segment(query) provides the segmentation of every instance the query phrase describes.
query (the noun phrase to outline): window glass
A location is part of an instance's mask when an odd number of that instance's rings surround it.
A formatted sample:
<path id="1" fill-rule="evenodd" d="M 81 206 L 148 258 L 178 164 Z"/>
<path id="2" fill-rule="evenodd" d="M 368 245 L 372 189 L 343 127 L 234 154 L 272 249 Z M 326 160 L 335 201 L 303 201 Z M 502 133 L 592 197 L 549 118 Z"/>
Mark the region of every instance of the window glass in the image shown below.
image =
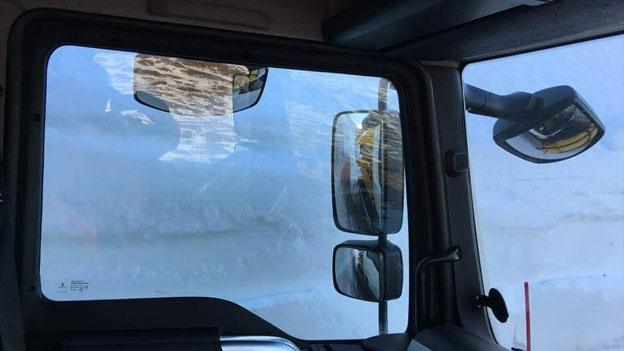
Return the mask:
<path id="1" fill-rule="evenodd" d="M 347 298 L 334 290 L 332 275 L 332 252 L 335 245 L 350 239 L 372 239 L 339 231 L 333 222 L 331 182 L 332 122 L 339 112 L 349 110 L 377 110 L 380 78 L 375 77 L 275 68 L 260 69 L 231 64 L 188 60 L 66 45 L 54 51 L 49 60 L 47 78 L 42 227 L 40 262 L 41 291 L 52 301 L 199 296 L 223 298 L 241 305 L 296 337 L 309 339 L 366 338 L 377 334 L 377 304 Z M 400 299 L 389 302 L 389 331 L 404 332 L 407 323 L 408 295 L 406 288 Z M 404 263 L 408 267 L 407 215 L 400 231 L 389 238 L 402 249 Z M 392 90 L 388 94 L 389 110 L 399 111 L 397 92 Z M 259 84 L 264 84 L 263 93 L 254 95 Z"/>
<path id="2" fill-rule="evenodd" d="M 498 342 L 504 346 L 525 350 L 529 341 L 533 350 L 624 350 L 624 35 L 607 38 L 467 65 L 463 73 L 463 82 L 500 95 L 521 91 L 531 93 L 550 87 L 565 85 L 574 88 L 604 124 L 605 134 L 597 143 L 578 155 L 559 162 L 538 164 L 519 158 L 500 147 L 493 141 L 493 130 L 496 118 L 467 113 L 466 118 L 471 176 L 482 270 L 486 289 L 497 288 L 502 292 L 510 312 L 510 319 L 504 324 L 490 318 Z M 534 152 L 531 157 L 547 157 L 546 152 Z M 525 281 L 527 286 L 528 304 L 525 303 Z M 532 337 L 527 338 L 527 323 Z"/>

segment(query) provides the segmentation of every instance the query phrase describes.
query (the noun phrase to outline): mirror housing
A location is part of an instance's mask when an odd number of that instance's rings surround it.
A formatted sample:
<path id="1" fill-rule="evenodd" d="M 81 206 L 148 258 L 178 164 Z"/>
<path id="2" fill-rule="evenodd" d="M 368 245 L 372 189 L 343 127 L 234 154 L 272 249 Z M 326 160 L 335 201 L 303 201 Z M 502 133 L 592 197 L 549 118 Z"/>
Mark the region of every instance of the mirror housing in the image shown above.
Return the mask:
<path id="1" fill-rule="evenodd" d="M 368 241 L 350 240 L 335 246 L 333 254 L 333 274 L 334 288 L 341 294 L 356 299 L 374 302 L 381 302 L 399 298 L 402 292 L 403 278 L 403 265 L 401 251 L 399 247 L 389 242 L 379 245 L 377 240 Z"/>
<path id="2" fill-rule="evenodd" d="M 536 163 L 547 163 L 561 161 L 575 156 L 585 151 L 595 144 L 604 134 L 604 126 L 588 104 L 577 94 L 573 88 L 566 86 L 559 86 L 540 91 L 535 94 L 541 102 L 535 110 L 513 120 L 509 119 L 501 119 L 496 122 L 493 133 L 494 141 L 505 150 L 523 159 Z"/>
<path id="3" fill-rule="evenodd" d="M 494 126 L 493 135 L 494 141 L 502 148 L 516 156 L 534 163 L 547 163 L 561 161 L 575 156 L 590 148 L 601 139 L 605 131 L 604 126 L 596 114 L 575 90 L 568 86 L 558 86 L 545 89 L 532 94 L 519 92 L 503 96 L 497 95 L 469 85 L 465 85 L 465 94 L 467 110 L 472 113 L 494 117 L 498 120 Z"/>
<path id="4" fill-rule="evenodd" d="M 137 54 L 134 59 L 133 74 L 133 87 L 135 100 L 145 106 L 179 115 L 200 117 L 213 116 L 220 116 L 241 111 L 255 105 L 260 99 L 263 92 L 268 74 L 268 68 L 264 67 L 212 62 L 188 59 L 166 57 L 144 54 Z"/>
<path id="5" fill-rule="evenodd" d="M 403 217 L 403 164 L 400 119 L 398 112 L 382 112 L 367 110 L 341 112 L 334 118 L 332 142 L 332 195 L 334 222 L 341 231 L 370 235 L 379 235 L 396 233 L 401 229 Z"/>
<path id="6" fill-rule="evenodd" d="M 247 66 L 248 74 L 237 74 L 232 77 L 233 90 L 232 96 L 233 104 L 233 112 L 238 112 L 253 107 L 260 101 L 268 76 L 268 67 L 251 66 Z"/>

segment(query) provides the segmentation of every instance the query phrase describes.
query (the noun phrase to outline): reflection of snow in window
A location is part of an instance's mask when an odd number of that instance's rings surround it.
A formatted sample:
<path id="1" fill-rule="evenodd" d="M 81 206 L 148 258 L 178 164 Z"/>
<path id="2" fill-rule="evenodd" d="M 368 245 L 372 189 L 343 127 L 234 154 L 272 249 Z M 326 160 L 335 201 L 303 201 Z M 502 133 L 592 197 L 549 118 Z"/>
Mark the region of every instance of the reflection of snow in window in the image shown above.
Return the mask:
<path id="1" fill-rule="evenodd" d="M 102 68 L 105 70 L 109 78 L 109 84 L 116 90 L 122 94 L 127 95 L 133 94 L 133 61 L 136 54 L 132 53 L 103 50 L 98 50 L 100 51 L 93 56 L 94 61 Z"/>
<path id="2" fill-rule="evenodd" d="M 204 117 L 184 116 L 174 115 L 174 118 L 180 130 L 180 136 L 178 146 L 174 149 L 164 154 L 160 159 L 161 161 L 184 160 L 188 161 L 207 162 L 224 159 L 233 152 L 238 141 L 238 137 L 234 131 L 233 117 L 231 114 L 224 116 Z"/>
<path id="3" fill-rule="evenodd" d="M 180 132 L 179 142 L 176 148 L 169 151 L 160 157 L 160 161 L 182 160 L 200 162 L 210 162 L 225 158 L 233 152 L 238 140 L 234 130 L 232 113 L 222 116 L 188 116 L 171 113 Z M 133 64 L 136 54 L 132 53 L 99 50 L 94 56 L 94 61 L 105 70 L 108 76 L 110 86 L 122 94 L 126 95 L 133 94 Z M 152 124 L 152 120 L 144 113 L 132 108 L 132 110 L 121 111 L 121 115 L 139 120 L 144 125 Z M 111 102 L 109 98 L 106 107 L 106 112 L 111 112 Z"/>
<path id="4" fill-rule="evenodd" d="M 143 113 L 142 113 L 137 110 L 125 110 L 120 113 L 124 116 L 138 120 L 141 123 L 145 125 L 149 125 L 153 124 L 153 122 L 148 116 Z"/>

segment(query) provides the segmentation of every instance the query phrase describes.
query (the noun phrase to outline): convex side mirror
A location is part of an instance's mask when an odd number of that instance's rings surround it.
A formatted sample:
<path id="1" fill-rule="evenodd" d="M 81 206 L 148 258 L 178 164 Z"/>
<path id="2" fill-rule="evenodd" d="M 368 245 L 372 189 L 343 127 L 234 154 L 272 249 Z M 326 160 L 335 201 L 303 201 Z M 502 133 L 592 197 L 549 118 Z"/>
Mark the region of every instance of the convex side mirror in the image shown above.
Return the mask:
<path id="1" fill-rule="evenodd" d="M 334 222 L 340 230 L 359 234 L 376 235 L 397 233 L 401 228 L 403 217 L 403 165 L 400 113 L 393 111 L 361 110 L 342 112 L 335 116 L 333 127 L 332 154 L 332 193 Z"/>
<path id="2" fill-rule="evenodd" d="M 403 265 L 400 247 L 386 241 L 382 245 L 376 240 L 369 241 L 351 240 L 342 243 L 335 247 L 333 255 L 333 277 L 335 289 L 341 294 L 352 298 L 374 302 L 381 302 L 399 298 L 402 292 L 403 278 Z"/>
<path id="3" fill-rule="evenodd" d="M 602 138 L 605 132 L 604 126 L 596 114 L 582 97 L 570 86 L 556 86 L 533 93 L 519 92 L 502 96 L 465 84 L 464 89 L 467 110 L 471 113 L 498 118 L 494 126 L 493 137 L 497 145 L 516 156 L 534 163 L 547 163 L 561 161 L 575 156 L 589 149 Z"/>

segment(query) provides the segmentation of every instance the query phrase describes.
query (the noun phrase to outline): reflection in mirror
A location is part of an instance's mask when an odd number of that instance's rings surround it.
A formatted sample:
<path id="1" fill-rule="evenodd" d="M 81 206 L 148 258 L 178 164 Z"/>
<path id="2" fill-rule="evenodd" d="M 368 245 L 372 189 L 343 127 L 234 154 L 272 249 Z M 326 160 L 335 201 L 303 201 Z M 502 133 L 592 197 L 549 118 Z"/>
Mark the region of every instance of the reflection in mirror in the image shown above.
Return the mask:
<path id="1" fill-rule="evenodd" d="M 466 106 L 468 112 L 498 118 L 493 131 L 494 141 L 502 148 L 518 157 L 534 163 L 547 163 L 561 161 L 575 156 L 587 150 L 599 141 L 605 133 L 604 126 L 597 115 L 574 88 L 564 85 L 547 88 L 533 93 L 521 92 L 505 95 L 500 95 L 466 84 L 464 86 Z"/>
<path id="2" fill-rule="evenodd" d="M 136 100 L 144 105 L 181 116 L 206 117 L 228 115 L 254 106 L 260 100 L 267 78 L 268 68 L 236 64 L 202 61 L 182 58 L 168 57 L 144 54 L 138 54 L 134 57 L 133 68 L 133 87 Z"/>
<path id="3" fill-rule="evenodd" d="M 400 249 L 391 243 L 387 243 L 380 248 L 377 241 L 348 241 L 337 246 L 334 251 L 334 283 L 337 291 L 344 295 L 361 300 L 379 302 L 398 298 L 401 294 L 403 273 L 402 272 L 402 261 Z"/>
<path id="4" fill-rule="evenodd" d="M 526 132 L 499 142 L 504 143 L 503 148 L 510 149 L 527 156 L 536 159 L 547 160 L 556 160 L 569 158 L 584 151 L 596 141 L 602 134 L 600 127 L 594 122 L 582 108 L 575 104 L 573 104 L 547 119 L 542 123 Z"/>
<path id="5" fill-rule="evenodd" d="M 249 74 L 235 74 L 233 77 L 233 109 L 235 113 L 254 106 L 260 99 L 266 82 L 268 72 L 268 68 L 262 67 L 255 67 L 247 66 Z"/>
<path id="6" fill-rule="evenodd" d="M 337 250 L 335 259 L 336 265 L 336 280 L 338 284 L 338 290 L 344 294 L 353 297 L 358 297 L 361 299 L 371 301 L 378 301 L 381 299 L 380 272 L 380 257 L 374 252 L 369 252 L 352 248 L 343 247 Z"/>
<path id="7" fill-rule="evenodd" d="M 403 170 L 402 145 L 399 112 L 366 111 L 341 112 L 334 118 L 332 161 L 333 206 L 335 223 L 339 229 L 350 232 L 373 235 L 390 234 L 398 232 L 401 227 L 403 211 Z"/>

